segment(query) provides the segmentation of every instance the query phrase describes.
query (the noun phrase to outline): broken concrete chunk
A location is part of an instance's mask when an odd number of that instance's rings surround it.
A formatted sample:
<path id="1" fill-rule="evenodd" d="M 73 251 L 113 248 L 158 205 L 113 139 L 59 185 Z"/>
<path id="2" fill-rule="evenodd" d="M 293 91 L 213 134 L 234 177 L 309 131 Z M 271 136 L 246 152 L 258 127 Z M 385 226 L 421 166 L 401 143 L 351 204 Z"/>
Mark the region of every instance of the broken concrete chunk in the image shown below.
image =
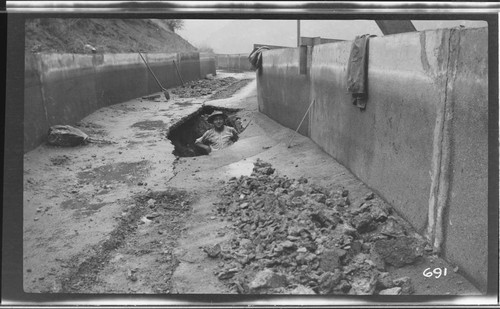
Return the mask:
<path id="1" fill-rule="evenodd" d="M 328 271 L 322 274 L 318 281 L 321 294 L 331 294 L 340 282 L 342 278 L 343 278 L 342 273 L 340 270 L 336 269 L 334 272 Z"/>
<path id="2" fill-rule="evenodd" d="M 373 295 L 375 291 L 376 287 L 376 284 L 377 280 L 373 277 L 367 278 L 369 277 L 356 277 L 352 280 L 351 285 L 351 289 L 349 294 L 358 295 Z"/>
<path id="3" fill-rule="evenodd" d="M 375 196 L 376 195 L 372 192 L 368 193 L 365 197 L 365 200 L 372 200 Z"/>
<path id="4" fill-rule="evenodd" d="M 384 210 L 379 207 L 374 205 L 374 206 L 371 207 L 370 211 L 372 216 L 375 220 L 379 222 L 383 222 L 387 219 L 388 215 Z"/>
<path id="5" fill-rule="evenodd" d="M 203 249 L 207 254 L 209 257 L 214 258 L 218 256 L 221 252 L 221 248 L 219 244 L 215 244 L 217 245 L 209 246 L 205 246 Z"/>
<path id="6" fill-rule="evenodd" d="M 146 216 L 147 219 L 151 220 L 155 218 L 160 216 L 160 214 L 156 212 L 148 214 Z"/>
<path id="7" fill-rule="evenodd" d="M 226 270 L 225 270 L 218 274 L 218 278 L 222 280 L 229 279 L 233 277 L 238 271 L 238 269 L 234 268 Z"/>
<path id="8" fill-rule="evenodd" d="M 390 217 L 385 223 L 382 227 L 380 233 L 388 236 L 395 237 L 399 237 L 404 236 L 406 235 L 406 231 L 403 226 L 402 226 L 394 219 Z"/>
<path id="9" fill-rule="evenodd" d="M 408 264 L 412 264 L 416 262 L 417 258 L 422 255 L 423 249 L 418 248 L 423 245 L 416 239 L 404 236 L 396 239 L 383 240 L 379 240 L 375 242 L 373 246 L 373 250 L 388 264 L 392 265 L 396 267 L 401 267 Z"/>
<path id="10" fill-rule="evenodd" d="M 401 287 L 401 294 L 406 295 L 412 294 L 413 292 L 413 288 L 410 277 L 403 277 L 395 279 L 393 281 L 394 286 L 399 287 Z"/>
<path id="11" fill-rule="evenodd" d="M 376 229 L 377 228 L 377 224 L 374 220 L 374 219 L 370 213 L 362 213 L 357 216 L 354 217 L 351 221 L 351 223 L 356 229 L 359 233 L 365 233 L 370 232 Z"/>
<path id="12" fill-rule="evenodd" d="M 295 243 L 294 243 L 291 241 L 288 240 L 283 242 L 282 241 L 281 245 L 283 248 L 288 249 L 292 249 L 296 247 Z"/>
<path id="13" fill-rule="evenodd" d="M 370 251 L 369 259 L 370 257 L 370 259 L 374 264 L 377 269 L 381 271 L 385 271 L 385 262 L 384 260 L 377 251 L 373 249 L 373 246 Z"/>
<path id="14" fill-rule="evenodd" d="M 287 279 L 285 275 L 279 274 L 270 269 L 265 269 L 265 270 L 258 272 L 253 280 L 249 285 L 250 291 L 256 291 L 261 289 L 265 289 L 283 287 L 287 286 Z"/>
<path id="15" fill-rule="evenodd" d="M 393 287 L 395 288 L 384 289 L 386 290 L 381 290 L 379 293 L 379 295 L 400 295 L 402 289 L 399 287 Z"/>
<path id="16" fill-rule="evenodd" d="M 55 146 L 72 147 L 76 146 L 81 145 L 89 141 L 89 136 L 80 130 L 71 126 L 67 125 L 56 125 L 49 128 L 47 142 L 48 140 L 48 144 Z"/>
<path id="17" fill-rule="evenodd" d="M 298 285 L 296 288 L 289 292 L 291 293 L 288 294 L 296 295 L 307 294 L 309 295 L 316 294 L 312 289 L 303 285 Z"/>
<path id="18" fill-rule="evenodd" d="M 346 255 L 346 251 L 341 249 L 338 249 L 334 248 L 336 249 L 326 250 L 324 251 L 321 256 L 319 266 L 322 270 L 327 271 L 332 271 L 336 268 L 342 267 L 341 262 L 341 258 Z"/>

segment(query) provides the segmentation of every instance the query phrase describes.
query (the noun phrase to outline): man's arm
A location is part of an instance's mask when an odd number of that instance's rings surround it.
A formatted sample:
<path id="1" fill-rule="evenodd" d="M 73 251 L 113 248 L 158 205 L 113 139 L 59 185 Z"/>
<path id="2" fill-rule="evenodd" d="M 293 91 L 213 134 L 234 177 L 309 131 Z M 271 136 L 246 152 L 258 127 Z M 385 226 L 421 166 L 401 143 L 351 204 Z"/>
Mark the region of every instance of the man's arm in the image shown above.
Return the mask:
<path id="1" fill-rule="evenodd" d="M 207 140 L 208 132 L 210 131 L 206 131 L 201 137 L 195 140 L 195 145 L 200 148 L 207 152 L 208 155 L 211 151 L 212 150 L 210 146 L 205 144 L 205 143 Z"/>
<path id="2" fill-rule="evenodd" d="M 232 134 L 232 138 L 231 138 L 233 142 L 236 142 L 239 138 L 238 131 L 236 129 L 232 128 L 232 131 L 231 129 L 233 136 Z"/>

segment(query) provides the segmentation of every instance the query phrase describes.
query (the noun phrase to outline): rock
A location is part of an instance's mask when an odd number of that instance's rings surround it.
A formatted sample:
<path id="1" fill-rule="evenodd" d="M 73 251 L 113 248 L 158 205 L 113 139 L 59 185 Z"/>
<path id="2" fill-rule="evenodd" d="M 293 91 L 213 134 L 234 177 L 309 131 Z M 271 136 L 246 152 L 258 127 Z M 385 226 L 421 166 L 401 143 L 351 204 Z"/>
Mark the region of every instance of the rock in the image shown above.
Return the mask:
<path id="1" fill-rule="evenodd" d="M 418 257 L 422 256 L 423 246 L 417 239 L 405 236 L 395 239 L 383 240 L 379 240 L 375 242 L 373 246 L 373 250 L 383 259 L 385 263 L 392 265 L 399 268 L 405 265 L 415 263 Z"/>
<path id="2" fill-rule="evenodd" d="M 247 248 L 248 248 L 252 245 L 252 241 L 248 239 L 244 238 L 239 241 L 239 243 L 240 247 Z"/>
<path id="3" fill-rule="evenodd" d="M 155 204 L 156 202 L 156 200 L 154 199 L 149 199 L 147 202 L 148 206 L 149 204 L 150 206 Z"/>
<path id="4" fill-rule="evenodd" d="M 294 197 L 299 197 L 304 195 L 305 193 L 304 191 L 300 190 L 295 190 L 292 195 Z"/>
<path id="5" fill-rule="evenodd" d="M 326 202 L 326 198 L 325 194 L 318 193 L 316 194 L 312 194 L 311 196 L 313 200 L 319 203 L 325 204 Z"/>
<path id="6" fill-rule="evenodd" d="M 405 230 L 395 219 L 391 217 L 392 218 L 387 219 L 385 223 L 382 227 L 380 232 L 381 234 L 393 237 L 399 237 L 407 235 Z"/>
<path id="7" fill-rule="evenodd" d="M 301 247 L 297 249 L 297 252 L 302 253 L 303 253 L 307 252 L 307 248 L 303 247 Z"/>
<path id="8" fill-rule="evenodd" d="M 286 249 L 291 249 L 296 248 L 296 244 L 291 241 L 287 240 L 283 242 L 282 241 L 281 246 Z"/>
<path id="9" fill-rule="evenodd" d="M 265 270 L 258 272 L 254 278 L 249 285 L 249 289 L 253 292 L 256 292 L 263 289 L 275 288 L 284 287 L 288 284 L 287 279 L 285 275 L 279 274 L 274 272 L 270 269 L 265 269 Z"/>
<path id="10" fill-rule="evenodd" d="M 345 223 L 342 226 L 343 233 L 346 235 L 354 237 L 357 237 L 357 230 L 353 227 Z"/>
<path id="11" fill-rule="evenodd" d="M 317 294 L 312 289 L 303 285 L 298 285 L 296 288 L 289 292 L 289 294 L 295 295 L 306 294 L 310 295 L 315 294 Z"/>
<path id="12" fill-rule="evenodd" d="M 379 293 L 379 295 L 400 295 L 402 289 L 399 287 L 393 287 L 395 288 L 384 289 L 386 290 L 381 290 Z"/>
<path id="13" fill-rule="evenodd" d="M 356 229 L 359 233 L 365 233 L 370 232 L 376 229 L 377 225 L 370 213 L 363 213 L 351 219 L 351 223 Z"/>
<path id="14" fill-rule="evenodd" d="M 346 251 L 341 249 L 338 249 L 334 248 L 336 249 L 326 250 L 321 254 L 319 266 L 322 270 L 327 271 L 332 271 L 336 268 L 340 268 L 342 266 L 341 263 L 341 258 L 346 255 Z"/>
<path id="15" fill-rule="evenodd" d="M 337 269 L 333 272 L 328 271 L 322 274 L 318 281 L 319 284 L 320 294 L 331 294 L 340 282 L 343 276 L 341 271 Z"/>
<path id="16" fill-rule="evenodd" d="M 368 193 L 365 197 L 365 200 L 372 200 L 375 196 L 376 195 L 372 192 Z"/>
<path id="17" fill-rule="evenodd" d="M 221 248 L 219 244 L 217 244 L 213 246 L 205 246 L 203 249 L 207 254 L 209 257 L 214 258 L 218 256 L 221 252 Z"/>
<path id="18" fill-rule="evenodd" d="M 293 202 L 291 203 L 295 206 L 302 206 L 304 202 L 303 201 L 300 197 L 294 197 L 291 202 Z"/>
<path id="19" fill-rule="evenodd" d="M 339 294 L 343 293 L 345 294 L 349 292 L 351 288 L 351 286 L 347 281 L 343 280 L 341 280 L 339 284 L 334 288 L 334 294 Z"/>
<path id="20" fill-rule="evenodd" d="M 377 206 L 373 205 L 370 210 L 372 216 L 375 220 L 379 222 L 383 222 L 387 219 L 388 215 L 384 210 Z"/>
<path id="21" fill-rule="evenodd" d="M 374 264 L 377 269 L 381 271 L 385 271 L 385 267 L 386 267 L 384 259 L 383 259 L 377 251 L 373 249 L 373 246 L 370 251 L 369 259 L 370 257 L 370 259 Z"/>
<path id="22" fill-rule="evenodd" d="M 374 276 L 373 276 L 369 278 L 365 277 L 355 277 L 351 282 L 351 287 L 350 294 L 357 295 L 373 295 L 375 291 L 377 281 Z"/>
<path id="23" fill-rule="evenodd" d="M 225 270 L 218 274 L 218 278 L 222 280 L 229 279 L 233 277 L 238 271 L 238 269 L 234 268 L 226 270 Z"/>
<path id="24" fill-rule="evenodd" d="M 320 228 L 323 227 L 328 227 L 333 226 L 334 229 L 336 225 L 336 222 L 334 222 L 327 217 L 322 211 L 319 211 L 319 212 L 311 214 L 310 216 L 312 221 L 318 224 Z"/>
<path id="25" fill-rule="evenodd" d="M 146 216 L 147 219 L 151 220 L 155 218 L 160 216 L 160 214 L 156 212 L 148 214 Z"/>
<path id="26" fill-rule="evenodd" d="M 242 203 L 240 206 L 241 209 L 245 209 L 248 208 L 249 204 L 250 203 Z"/>
<path id="27" fill-rule="evenodd" d="M 344 197 L 347 197 L 349 195 L 349 191 L 347 190 L 343 190 L 341 194 L 343 198 Z"/>
<path id="28" fill-rule="evenodd" d="M 49 145 L 58 146 L 62 146 L 71 147 L 81 145 L 89 141 L 89 136 L 80 130 L 68 125 L 56 125 L 49 128 L 47 140 Z"/>
<path id="29" fill-rule="evenodd" d="M 403 277 L 395 279 L 393 281 L 394 286 L 399 287 L 401 287 L 401 294 L 406 295 L 412 294 L 413 292 L 413 288 L 410 277 Z"/>
<path id="30" fill-rule="evenodd" d="M 381 290 L 393 288 L 395 286 L 391 277 L 388 272 L 382 272 L 380 273 L 379 274 L 377 284 L 377 288 Z"/>

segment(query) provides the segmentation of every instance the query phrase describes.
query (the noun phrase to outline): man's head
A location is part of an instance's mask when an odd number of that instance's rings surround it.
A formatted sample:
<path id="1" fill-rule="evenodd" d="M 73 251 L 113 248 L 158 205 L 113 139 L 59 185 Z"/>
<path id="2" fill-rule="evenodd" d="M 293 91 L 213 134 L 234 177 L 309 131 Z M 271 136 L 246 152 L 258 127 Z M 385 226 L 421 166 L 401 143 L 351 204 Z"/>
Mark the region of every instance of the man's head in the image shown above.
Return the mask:
<path id="1" fill-rule="evenodd" d="M 219 129 L 223 128 L 225 121 L 225 120 L 227 117 L 223 112 L 219 111 L 214 111 L 208 118 L 207 120 L 208 122 L 213 124 L 215 128 L 215 129 Z"/>
<path id="2" fill-rule="evenodd" d="M 224 125 L 224 117 L 220 115 L 214 117 L 212 122 L 215 128 L 218 129 L 222 128 Z"/>

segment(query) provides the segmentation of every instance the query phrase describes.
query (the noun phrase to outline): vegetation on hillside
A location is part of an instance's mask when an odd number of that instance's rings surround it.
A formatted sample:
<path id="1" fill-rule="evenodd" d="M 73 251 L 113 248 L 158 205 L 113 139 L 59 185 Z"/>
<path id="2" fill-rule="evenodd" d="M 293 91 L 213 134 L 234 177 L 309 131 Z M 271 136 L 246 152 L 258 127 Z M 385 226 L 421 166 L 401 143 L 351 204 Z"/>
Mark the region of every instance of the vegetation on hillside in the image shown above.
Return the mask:
<path id="1" fill-rule="evenodd" d="M 87 53 L 94 49 L 99 53 L 127 53 L 140 51 L 145 52 L 164 52 L 168 53 L 179 52 L 188 52 L 197 51 L 195 47 L 174 32 L 183 28 L 183 20 L 117 19 L 108 19 L 60 18 L 44 18 L 42 19 L 30 19 L 26 20 L 25 37 L 25 53 Z"/>

